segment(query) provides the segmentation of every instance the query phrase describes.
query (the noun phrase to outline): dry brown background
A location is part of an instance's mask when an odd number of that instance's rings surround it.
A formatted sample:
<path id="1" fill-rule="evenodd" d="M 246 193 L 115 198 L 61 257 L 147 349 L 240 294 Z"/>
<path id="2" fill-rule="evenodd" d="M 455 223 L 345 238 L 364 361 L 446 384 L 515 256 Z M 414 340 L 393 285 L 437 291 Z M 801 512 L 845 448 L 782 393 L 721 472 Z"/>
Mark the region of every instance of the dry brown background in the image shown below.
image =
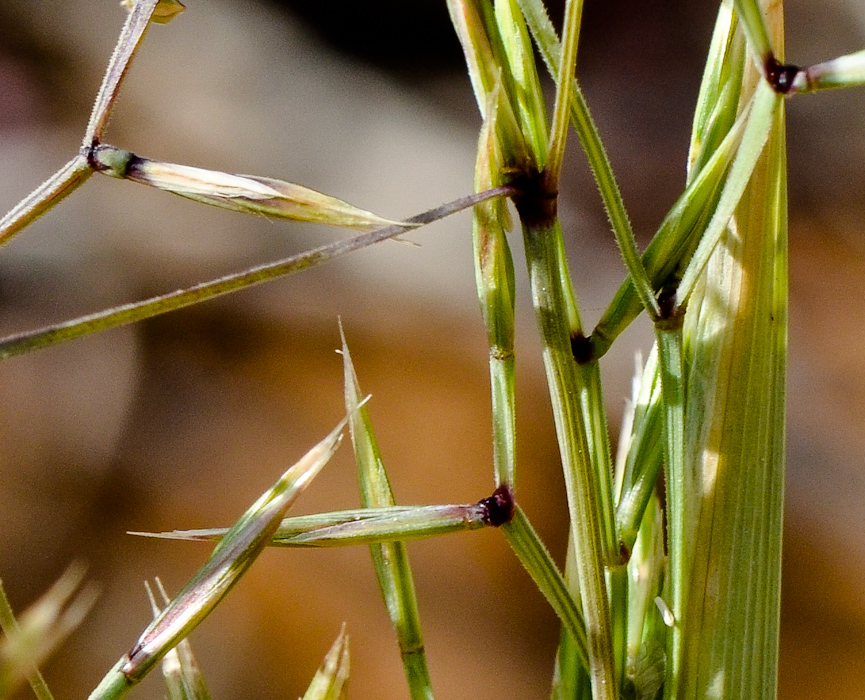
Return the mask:
<path id="1" fill-rule="evenodd" d="M 142 580 L 158 575 L 175 591 L 207 556 L 207 546 L 136 539 L 124 532 L 228 525 L 280 472 L 330 429 L 342 413 L 336 318 L 341 315 L 400 503 L 470 502 L 492 490 L 486 355 L 470 263 L 470 219 L 463 215 L 412 236 L 420 247 L 389 243 L 312 271 L 194 309 L 2 363 L 0 377 L 0 572 L 18 609 L 30 603 L 73 559 L 85 560 L 104 591 L 95 612 L 46 669 L 58 698 L 84 697 L 148 622 Z M 442 1 L 283 3 L 190 0 L 188 13 L 149 34 L 109 132 L 109 141 L 148 157 L 295 180 L 391 217 L 408 216 L 470 191 L 478 117 L 446 25 Z M 789 106 L 791 193 L 791 293 L 788 510 L 786 528 L 781 674 L 781 698 L 860 698 L 865 684 L 865 430 L 865 255 L 865 90 L 793 99 Z M 97 178 L 3 250 L 0 259 L 0 331 L 12 332 L 180 287 L 333 239 L 337 233 L 220 212 L 127 183 Z M 344 620 L 352 637 L 353 698 L 407 698 L 399 660 L 364 548 L 316 552 L 270 551 L 192 639 L 216 699 L 298 697 Z M 642 241 L 647 239 L 683 185 L 688 128 L 712 21 L 713 3 L 588 1 L 579 71 Z M 556 640 L 555 619 L 494 530 L 410 545 L 433 678 L 439 697 L 545 698 Z M 123 15 L 113 0 L 4 0 L 0 6 L 0 209 L 5 210 L 73 155 Z M 519 498 L 558 557 L 564 548 L 564 508 L 553 433 L 523 275 L 519 276 Z M 562 206 L 578 294 L 589 322 L 597 317 L 624 275 L 593 186 L 574 146 Z M 788 2 L 788 57 L 798 63 L 814 62 L 865 46 L 865 10 L 858 0 L 823 2 Z M 343 449 L 297 506 L 297 513 L 357 504 L 351 453 Z M 628 390 L 634 347 L 646 347 L 651 334 L 639 324 L 605 361 L 610 414 L 618 415 Z M 148 679 L 136 697 L 162 697 L 161 685 Z"/>

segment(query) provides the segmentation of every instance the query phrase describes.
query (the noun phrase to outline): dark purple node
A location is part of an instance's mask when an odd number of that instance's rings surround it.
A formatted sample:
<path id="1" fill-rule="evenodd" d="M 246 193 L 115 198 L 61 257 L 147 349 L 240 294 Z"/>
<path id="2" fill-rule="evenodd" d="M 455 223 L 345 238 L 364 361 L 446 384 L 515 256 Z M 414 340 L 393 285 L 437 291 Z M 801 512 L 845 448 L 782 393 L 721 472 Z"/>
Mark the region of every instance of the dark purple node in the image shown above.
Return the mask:
<path id="1" fill-rule="evenodd" d="M 622 564 L 626 565 L 629 563 L 631 555 L 631 550 L 625 543 L 620 541 L 619 544 L 619 553 L 620 559 Z"/>
<path id="2" fill-rule="evenodd" d="M 498 527 L 507 523 L 513 518 L 514 512 L 514 498 L 508 485 L 504 484 L 496 489 L 492 495 L 479 501 L 479 505 L 483 507 L 485 512 L 482 518 L 483 522 L 494 527 Z"/>
<path id="3" fill-rule="evenodd" d="M 580 333 L 576 333 L 571 336 L 571 348 L 572 354 L 576 362 L 581 365 L 585 364 L 594 359 L 594 353 L 590 337 L 586 337 Z"/>
<path id="4" fill-rule="evenodd" d="M 792 87 L 796 76 L 801 70 L 799 67 L 791 64 L 783 64 L 778 61 L 773 54 L 769 54 L 764 63 L 764 70 L 766 78 L 776 93 L 783 94 L 787 94 Z"/>
<path id="5" fill-rule="evenodd" d="M 661 319 L 669 319 L 673 317 L 677 310 L 677 300 L 676 289 L 663 289 L 658 296 L 658 302 Z"/>

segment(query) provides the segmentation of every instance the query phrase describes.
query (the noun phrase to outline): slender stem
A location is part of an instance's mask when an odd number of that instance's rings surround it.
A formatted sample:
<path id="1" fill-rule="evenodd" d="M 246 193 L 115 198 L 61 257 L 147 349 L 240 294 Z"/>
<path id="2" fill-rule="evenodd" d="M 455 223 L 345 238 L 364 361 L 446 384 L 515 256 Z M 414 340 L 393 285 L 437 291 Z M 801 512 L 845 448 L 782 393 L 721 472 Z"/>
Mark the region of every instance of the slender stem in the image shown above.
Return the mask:
<path id="1" fill-rule="evenodd" d="M 388 613 L 395 631 L 412 700 L 433 700 L 434 695 L 425 652 L 415 586 L 405 542 L 398 542 L 370 544 L 370 552 L 376 574 Z M 362 507 L 394 507 L 395 501 L 391 486 L 366 407 L 361 404 L 362 394 L 342 328 L 340 325 L 344 371 L 344 384 L 345 402 L 358 471 Z"/>
<path id="2" fill-rule="evenodd" d="M 669 328 L 656 327 L 664 414 L 665 460 L 665 473 L 668 533 L 669 567 L 668 582 L 671 600 L 667 602 L 675 619 L 667 641 L 667 666 L 665 688 L 665 698 L 677 698 L 682 661 L 685 615 L 685 595 L 688 588 L 689 556 L 689 539 L 693 539 L 692 528 L 695 520 L 689 510 L 699 506 L 694 501 L 694 495 L 689 486 L 685 460 L 685 392 L 681 321 L 684 316 L 673 316 L 675 324 Z"/>
<path id="3" fill-rule="evenodd" d="M 741 22 L 753 56 L 760 68 L 768 56 L 773 54 L 773 49 L 763 11 L 758 0 L 734 0 L 734 5 Z"/>
<path id="4" fill-rule="evenodd" d="M 642 261 L 656 288 L 660 289 L 666 284 L 674 283 L 683 274 L 681 270 L 691 258 L 712 218 L 719 210 L 722 195 L 729 187 L 730 162 L 737 154 L 753 110 L 753 99 L 726 134 L 720 144 L 695 175 L 693 170 L 687 187 L 669 211 L 642 257 Z M 629 276 L 624 282 L 591 334 L 592 356 L 598 358 L 608 350 L 614 340 L 641 311 L 642 305 Z M 724 200 L 728 220 L 736 201 Z M 717 223 L 724 222 L 723 216 L 719 216 Z M 679 290 L 679 302 L 683 298 Z"/>
<path id="5" fill-rule="evenodd" d="M 563 160 L 569 122 L 569 110 L 574 83 L 573 77 L 575 73 L 583 2 L 579 0 L 567 0 L 565 11 L 565 19 L 563 31 L 563 49 L 560 56 L 557 73 L 557 90 L 552 124 L 550 133 L 546 171 L 547 187 L 557 189 Z"/>
<path id="6" fill-rule="evenodd" d="M 118 700 L 126 695 L 137 682 L 130 679 L 121 670 L 126 661 L 126 657 L 121 657 L 103 678 L 89 696 L 87 700 Z"/>
<path id="7" fill-rule="evenodd" d="M 578 554 L 576 567 L 586 624 L 589 656 L 589 673 L 595 699 L 614 699 L 617 693 L 610 612 L 604 575 L 606 563 L 602 530 L 604 519 L 600 511 L 599 489 L 589 457 L 591 453 L 580 406 L 581 377 L 571 351 L 570 306 L 563 288 L 567 276 L 560 253 L 561 235 L 557 220 L 534 220 L 526 216 L 525 203 L 517 201 L 522 220 L 532 296 L 543 344 L 543 357 L 547 375 L 569 504 L 572 534 Z"/>
<path id="8" fill-rule="evenodd" d="M 101 141 L 123 81 L 150 23 L 151 18 L 159 0 L 138 0 L 129 14 L 119 37 L 95 101 L 82 143 L 82 152 L 86 153 L 95 144 Z"/>
<path id="9" fill-rule="evenodd" d="M 658 364 L 657 349 L 653 349 L 643 369 L 639 389 L 634 398 L 634 416 L 627 443 L 627 454 L 618 456 L 623 461 L 618 478 L 621 484 L 616 514 L 618 530 L 623 546 L 632 553 L 648 506 L 656 487 L 657 478 L 663 459 L 663 449 L 661 445 L 662 425 L 661 391 Z"/>
<path id="10" fill-rule="evenodd" d="M 4 244 L 85 182 L 93 172 L 83 156 L 79 155 L 70 161 L 19 203 L 0 220 L 0 245 Z"/>
<path id="11" fill-rule="evenodd" d="M 569 591 L 565 580 L 555 564 L 551 556 L 521 508 L 516 506 L 513 517 L 510 521 L 502 526 L 502 530 L 518 558 L 560 619 L 564 629 L 570 633 L 576 657 L 583 668 L 588 669 L 588 650 L 585 622 L 577 604 Z"/>
<path id="12" fill-rule="evenodd" d="M 7 358 L 155 316 L 242 289 L 311 267 L 386 239 L 395 237 L 420 225 L 431 223 L 458 211 L 495 197 L 513 195 L 515 191 L 513 187 L 503 186 L 459 199 L 408 219 L 406 223 L 413 226 L 395 225 L 318 247 L 304 253 L 254 267 L 184 289 L 139 302 L 130 303 L 61 323 L 0 339 L 0 359 Z"/>
<path id="13" fill-rule="evenodd" d="M 24 228 L 80 186 L 93 172 L 87 159 L 94 145 L 100 142 L 117 98 L 120 87 L 149 24 L 159 0 L 139 0 L 129 14 L 119 37 L 95 101 L 82 143 L 80 154 L 74 158 L 17 205 L 0 222 L 0 245 L 5 243 Z"/>
<path id="14" fill-rule="evenodd" d="M 641 301 L 654 318 L 658 311 L 651 283 L 642 265 L 630 221 L 610 162 L 596 126 L 589 111 L 587 103 L 578 82 L 574 79 L 568 89 L 570 93 L 570 115 L 598 187 L 618 245 L 629 273 L 633 275 L 634 283 Z M 562 46 L 541 2 L 537 0 L 517 0 L 543 59 L 550 73 L 561 89 L 560 71 L 559 67 L 563 60 Z M 557 105 L 556 118 L 559 110 Z"/>

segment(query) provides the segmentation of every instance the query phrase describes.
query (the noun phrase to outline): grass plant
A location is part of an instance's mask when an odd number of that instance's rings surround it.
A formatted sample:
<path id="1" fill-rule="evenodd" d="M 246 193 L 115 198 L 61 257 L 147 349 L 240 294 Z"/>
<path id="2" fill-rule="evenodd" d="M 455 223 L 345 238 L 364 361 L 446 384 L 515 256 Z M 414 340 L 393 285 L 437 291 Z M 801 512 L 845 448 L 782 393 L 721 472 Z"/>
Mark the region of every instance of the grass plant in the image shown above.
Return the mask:
<path id="1" fill-rule="evenodd" d="M 0 340 L 0 358 L 10 357 L 166 312 L 299 271 L 472 207 L 477 290 L 489 347 L 495 492 L 475 504 L 397 506 L 344 337 L 346 419 L 227 529 L 165 533 L 166 538 L 216 540 L 211 558 L 174 598 L 154 607 L 156 618 L 93 691 L 91 700 L 121 698 L 161 660 L 170 698 L 210 698 L 185 638 L 226 594 L 267 545 L 297 547 L 368 546 L 414 700 L 434 698 L 406 540 L 493 527 L 499 529 L 563 624 L 552 686 L 553 698 L 632 699 L 772 698 L 776 696 L 783 508 L 787 299 L 785 98 L 794 94 L 865 83 L 865 53 L 859 52 L 804 69 L 784 63 L 782 2 L 764 0 L 721 1 L 693 120 L 686 187 L 643 252 L 637 245 L 614 173 L 576 78 L 582 1 L 568 0 L 559 38 L 541 0 L 446 0 L 481 115 L 473 194 L 398 223 L 299 185 L 149 160 L 105 143 L 105 130 L 121 85 L 152 21 L 169 21 L 182 7 L 174 0 L 137 0 L 131 7 L 77 155 L 0 221 L 0 244 L 7 241 L 97 173 L 132 181 L 227 209 L 364 231 L 336 243 L 181 290 Z M 570 545 L 564 569 L 559 568 L 516 499 L 515 279 L 508 198 L 519 221 L 567 495 Z M 624 263 L 623 283 L 594 328 L 585 327 L 568 266 L 557 207 L 560 175 L 572 124 L 593 173 Z M 35 627 L 26 613 L 17 625 L 4 597 L 0 601 L 5 639 L 0 650 L 0 696 L 28 676 L 39 698 L 51 697 L 35 668 L 80 616 L 86 600 L 61 613 L 77 584 L 66 578 L 48 599 L 55 601 L 49 621 Z M 603 399 L 599 362 L 620 333 L 644 310 L 654 326 L 656 346 L 635 379 L 633 400 L 614 456 Z M 285 512 L 338 446 L 346 424 L 354 447 L 363 508 L 291 518 Z M 342 698 L 349 671 L 348 636 L 343 629 L 304 698 Z M 548 116 L 536 54 L 556 85 L 552 114 Z"/>

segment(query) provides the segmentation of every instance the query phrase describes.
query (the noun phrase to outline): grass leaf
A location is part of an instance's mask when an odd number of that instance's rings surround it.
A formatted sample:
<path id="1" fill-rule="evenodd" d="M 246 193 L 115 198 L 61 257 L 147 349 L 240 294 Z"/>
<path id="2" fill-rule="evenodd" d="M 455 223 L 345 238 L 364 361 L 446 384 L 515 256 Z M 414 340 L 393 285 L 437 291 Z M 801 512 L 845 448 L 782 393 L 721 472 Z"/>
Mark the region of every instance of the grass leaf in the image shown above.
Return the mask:
<path id="1" fill-rule="evenodd" d="M 371 544 L 370 551 L 379 584 L 390 619 L 395 629 L 412 700 L 431 700 L 434 696 L 425 653 L 419 613 L 413 578 L 406 548 L 402 541 L 384 544 Z M 360 404 L 360 388 L 345 338 L 341 329 L 346 408 L 349 415 L 349 425 L 357 463 L 362 505 L 368 508 L 394 506 L 394 498 L 368 414 L 368 410 Z"/>

